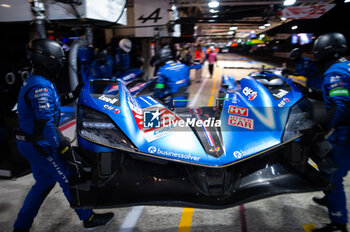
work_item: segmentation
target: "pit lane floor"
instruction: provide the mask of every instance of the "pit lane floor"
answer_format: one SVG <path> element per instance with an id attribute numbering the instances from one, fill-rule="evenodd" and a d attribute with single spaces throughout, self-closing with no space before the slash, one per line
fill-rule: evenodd
<path id="1" fill-rule="evenodd" d="M 317 205 L 310 200 L 314 196 L 322 196 L 322 193 L 308 193 L 306 194 L 289 194 L 274 197 L 223 210 L 210 210 L 186 208 L 142 206 L 122 208 L 107 210 L 95 210 L 99 212 L 113 211 L 115 215 L 113 222 L 107 226 L 94 230 L 101 232 L 141 232 L 145 231 L 158 232 L 245 232 L 284 232 L 309 231 L 314 226 L 319 227 L 328 222 L 328 218 L 326 208 Z M 212 79 L 208 79 L 207 64 L 204 64 L 201 83 L 193 83 L 190 89 L 190 106 L 214 105 L 222 74 L 233 75 L 237 79 L 241 79 L 249 73 L 257 70 L 248 67 L 261 67 L 262 62 L 251 60 L 245 57 L 232 55 L 220 55 L 219 60 Z M 57 184 L 43 204 L 33 224 L 31 232 L 71 232 L 84 231 L 81 223 L 65 199 L 61 190 Z M 0 180 L 0 232 L 12 231 L 12 225 L 23 202 L 26 195 L 34 183 L 34 177 L 30 174 L 20 178 L 11 180 Z M 75 125 L 64 129 L 63 133 L 67 136 L 74 138 Z M 346 178 L 344 183 L 345 189 L 349 189 L 350 179 Z M 228 65 L 236 68 L 225 69 Z M 194 77 L 193 70 L 190 76 Z M 271 64 L 264 64 L 270 67 Z"/>

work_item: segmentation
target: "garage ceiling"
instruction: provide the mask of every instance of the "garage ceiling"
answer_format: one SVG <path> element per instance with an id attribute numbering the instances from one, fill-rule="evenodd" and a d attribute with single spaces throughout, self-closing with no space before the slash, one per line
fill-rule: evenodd
<path id="1" fill-rule="evenodd" d="M 278 1 L 258 0 L 236 0 L 232 1 L 222 0 L 218 0 L 220 4 L 218 8 L 209 8 L 208 2 L 212 0 L 172 0 L 176 5 L 180 11 L 180 18 L 181 24 L 192 23 L 196 24 L 196 36 L 220 39 L 240 39 L 247 38 L 252 33 L 259 34 L 267 31 L 288 21 L 282 19 L 278 16 L 278 12 L 284 9 L 283 0 Z M 330 3 L 335 2 L 333 1 L 297 0 L 293 6 L 308 5 Z M 231 29 L 238 28 L 235 30 Z"/>

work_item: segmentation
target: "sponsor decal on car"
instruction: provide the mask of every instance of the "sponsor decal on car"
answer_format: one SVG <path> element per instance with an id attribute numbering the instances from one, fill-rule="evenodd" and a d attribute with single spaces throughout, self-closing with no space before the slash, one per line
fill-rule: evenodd
<path id="1" fill-rule="evenodd" d="M 112 98 L 112 99 L 108 97 L 107 97 L 104 95 L 103 95 L 98 98 L 98 99 L 106 102 L 112 104 L 114 104 L 119 101 L 118 100 L 117 98 Z"/>
<path id="2" fill-rule="evenodd" d="M 161 112 L 160 114 L 159 109 L 155 110 L 157 111 L 144 111 L 143 114 L 143 128 L 160 128 L 161 124 Z"/>
<path id="3" fill-rule="evenodd" d="M 278 93 L 272 95 L 280 99 L 281 98 L 285 96 L 287 93 L 288 95 L 288 91 L 281 89 L 280 89 Z"/>
<path id="4" fill-rule="evenodd" d="M 245 118 L 233 115 L 229 115 L 228 124 L 229 125 L 243 128 L 251 130 L 254 130 L 254 120 L 249 118 Z"/>
<path id="5" fill-rule="evenodd" d="M 341 77 L 340 79 L 340 76 L 334 76 L 330 77 L 330 83 L 334 83 L 340 81 Z"/>
<path id="6" fill-rule="evenodd" d="M 104 108 L 105 108 L 109 110 L 114 112 L 115 113 L 120 113 L 120 109 L 117 108 L 106 104 L 105 103 Z"/>
<path id="7" fill-rule="evenodd" d="M 242 116 L 248 116 L 248 108 L 246 108 L 234 106 L 230 105 L 232 106 L 229 106 L 228 113 L 230 113 Z"/>
<path id="8" fill-rule="evenodd" d="M 281 100 L 282 101 L 278 103 L 278 107 L 282 107 L 285 106 L 286 103 L 291 101 L 288 99 L 290 98 L 284 98 Z"/>
<path id="9" fill-rule="evenodd" d="M 233 156 L 237 159 L 239 159 L 243 157 L 242 153 L 238 151 L 234 151 L 233 154 Z"/>
<path id="10" fill-rule="evenodd" d="M 249 87 L 245 87 L 242 91 L 245 96 L 247 96 L 249 101 L 250 101 L 254 100 L 257 96 L 257 91 L 254 91 L 250 88 Z"/>
<path id="11" fill-rule="evenodd" d="M 151 146 L 147 149 L 149 153 L 154 154 L 166 156 L 174 158 L 178 158 L 183 159 L 194 161 L 199 161 L 200 159 L 200 157 L 194 156 L 190 154 L 192 153 L 184 153 L 172 151 L 164 150 L 160 148 L 158 148 L 154 146 Z"/>

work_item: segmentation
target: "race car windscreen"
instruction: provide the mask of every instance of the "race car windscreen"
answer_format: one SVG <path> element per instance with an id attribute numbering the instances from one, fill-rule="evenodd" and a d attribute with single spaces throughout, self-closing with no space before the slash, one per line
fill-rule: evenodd
<path id="1" fill-rule="evenodd" d="M 118 82 L 113 81 L 101 80 L 97 80 L 95 81 L 91 81 L 90 84 L 90 90 L 91 96 L 100 100 L 107 102 L 116 106 L 120 106 L 120 102 L 119 87 Z"/>
<path id="2" fill-rule="evenodd" d="M 254 77 L 257 81 L 265 86 L 274 98 L 275 100 L 279 100 L 280 99 L 279 94 L 283 93 L 284 95 L 292 90 L 292 87 L 285 81 L 281 78 L 277 76 L 270 77 L 270 78 L 263 75 L 256 75 L 258 76 L 254 76 Z"/>

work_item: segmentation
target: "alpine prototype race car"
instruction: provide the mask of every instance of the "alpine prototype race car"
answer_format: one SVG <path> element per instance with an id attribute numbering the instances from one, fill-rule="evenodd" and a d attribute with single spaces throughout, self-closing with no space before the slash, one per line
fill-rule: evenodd
<path id="1" fill-rule="evenodd" d="M 298 142 L 302 135 L 299 131 L 310 127 L 315 117 L 320 115 L 308 99 L 304 98 L 298 87 L 289 80 L 268 72 L 251 75 L 242 79 L 239 84 L 232 82 L 232 78 L 224 77 L 220 95 L 214 107 L 168 108 L 161 102 L 149 95 L 146 90 L 131 91 L 122 80 L 92 80 L 84 86 L 79 99 L 77 120 L 78 152 L 89 164 L 90 171 L 83 183 L 71 187 L 72 206 L 76 208 L 94 208 L 117 207 L 135 205 L 158 205 L 205 208 L 226 208 L 280 194 L 326 190 L 331 186 L 330 181 L 320 172 L 309 164 L 309 157 L 325 172 L 331 172 L 332 168 L 325 154 L 330 150 L 326 141 L 321 141 L 315 146 L 303 146 Z"/>

